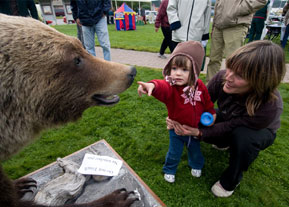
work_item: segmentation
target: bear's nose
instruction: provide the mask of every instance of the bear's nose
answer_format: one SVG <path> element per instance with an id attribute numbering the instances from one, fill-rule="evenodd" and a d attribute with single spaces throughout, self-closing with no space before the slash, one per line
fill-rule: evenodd
<path id="1" fill-rule="evenodd" d="M 129 84 L 130 86 L 133 82 L 134 80 L 134 76 L 135 77 L 137 72 L 135 67 L 133 66 L 130 67 L 131 71 L 128 75 L 129 80 Z"/>

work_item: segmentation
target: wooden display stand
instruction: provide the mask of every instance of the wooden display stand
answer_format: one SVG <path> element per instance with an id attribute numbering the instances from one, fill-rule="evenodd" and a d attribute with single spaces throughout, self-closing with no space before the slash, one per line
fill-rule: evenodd
<path id="1" fill-rule="evenodd" d="M 72 202 L 79 203 L 84 203 L 92 201 L 102 197 L 112 192 L 117 189 L 121 188 L 125 188 L 129 191 L 137 190 L 139 192 L 141 200 L 134 203 L 131 207 L 155 207 L 166 206 L 158 197 L 144 182 L 105 140 L 101 140 L 68 156 L 62 159 L 70 160 L 80 165 L 82 161 L 85 154 L 98 151 L 99 155 L 112 157 L 123 161 L 123 164 L 118 175 L 113 177 L 109 180 L 98 182 L 91 182 L 85 185 L 83 193 L 77 198 Z M 26 177 L 30 177 L 36 180 L 39 189 L 48 182 L 62 175 L 63 171 L 61 167 L 55 162 L 44 167 L 25 176 Z"/>

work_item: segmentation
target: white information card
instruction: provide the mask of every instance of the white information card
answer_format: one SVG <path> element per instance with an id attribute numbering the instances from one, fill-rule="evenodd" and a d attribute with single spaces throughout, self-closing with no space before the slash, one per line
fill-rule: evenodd
<path id="1" fill-rule="evenodd" d="M 90 154 L 86 153 L 83 160 L 78 172 L 82 174 L 97 175 L 110 176 L 114 176 L 118 175 L 118 174 L 123 162 L 120 160 L 116 159 L 106 156 L 102 156 Z"/>

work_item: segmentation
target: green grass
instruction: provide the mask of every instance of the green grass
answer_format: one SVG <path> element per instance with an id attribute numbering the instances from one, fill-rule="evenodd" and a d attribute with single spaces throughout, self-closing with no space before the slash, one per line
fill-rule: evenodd
<path id="1" fill-rule="evenodd" d="M 161 31 L 155 32 L 153 24 L 149 24 L 145 25 L 136 25 L 136 30 L 124 31 L 118 31 L 115 29 L 115 25 L 108 25 L 109 34 L 111 46 L 113 48 L 117 48 L 133 50 L 140 51 L 155 52 L 159 52 L 160 47 L 163 39 L 163 35 Z M 61 32 L 71 36 L 77 36 L 76 25 L 55 25 L 54 28 Z M 207 46 L 207 55 L 209 55 L 210 47 L 210 41 Z M 99 46 L 99 44 L 96 37 L 96 45 Z M 167 48 L 166 53 L 170 53 L 169 48 Z"/>
<path id="2" fill-rule="evenodd" d="M 109 32 L 111 45 L 112 48 L 117 48 L 135 50 L 140 51 L 155 52 L 159 52 L 160 47 L 163 37 L 161 30 L 155 32 L 153 23 L 146 25 L 140 25 L 142 26 L 137 25 L 135 31 L 116 31 L 115 25 L 108 25 Z M 76 25 L 55 25 L 54 28 L 61 32 L 71 36 L 76 36 L 77 32 L 76 29 Z M 285 48 L 285 55 L 286 63 L 289 63 L 289 41 Z M 206 56 L 209 56 L 210 52 L 210 38 L 207 45 Z M 278 37 L 272 41 L 280 45 L 280 38 Z M 167 47 L 166 53 L 169 53 L 169 49 Z M 98 41 L 96 41 L 96 45 L 100 46 L 99 45 Z"/>
<path id="3" fill-rule="evenodd" d="M 193 178 L 187 165 L 187 155 L 185 149 L 177 174 L 176 181 L 173 185 L 165 182 L 161 171 L 168 148 L 169 138 L 166 128 L 165 120 L 167 113 L 165 106 L 154 98 L 145 96 L 141 98 L 137 95 L 137 80 L 147 81 L 156 78 L 162 78 L 161 70 L 138 67 L 138 72 L 136 80 L 130 88 L 122 94 L 120 103 L 112 107 L 94 107 L 85 111 L 82 118 L 75 123 L 70 123 L 62 127 L 43 132 L 40 138 L 9 160 L 3 163 L 4 168 L 11 178 L 17 178 L 55 161 L 57 157 L 63 157 L 99 140 L 104 139 L 111 145 L 130 166 L 159 197 L 168 207 L 189 207 L 202 206 L 207 207 L 215 206 L 264 207 L 289 206 L 289 146 L 288 142 L 289 138 L 288 132 L 289 124 L 289 84 L 281 84 L 280 89 L 284 102 L 284 112 L 281 117 L 282 125 L 275 142 L 272 146 L 261 152 L 258 158 L 244 175 L 242 182 L 230 198 L 217 198 L 212 195 L 210 188 L 219 177 L 228 164 L 228 152 L 217 151 L 208 144 L 201 143 L 202 150 L 206 160 L 202 178 Z"/>

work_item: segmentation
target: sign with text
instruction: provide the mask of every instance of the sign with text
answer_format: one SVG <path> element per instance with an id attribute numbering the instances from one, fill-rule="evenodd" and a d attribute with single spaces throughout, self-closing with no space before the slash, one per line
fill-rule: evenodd
<path id="1" fill-rule="evenodd" d="M 82 174 L 95 175 L 111 176 L 115 176 L 118 175 L 118 174 L 123 162 L 120 160 L 116 159 L 106 156 L 102 156 L 91 154 L 86 153 L 84 157 L 81 165 L 78 171 L 78 172 Z"/>

